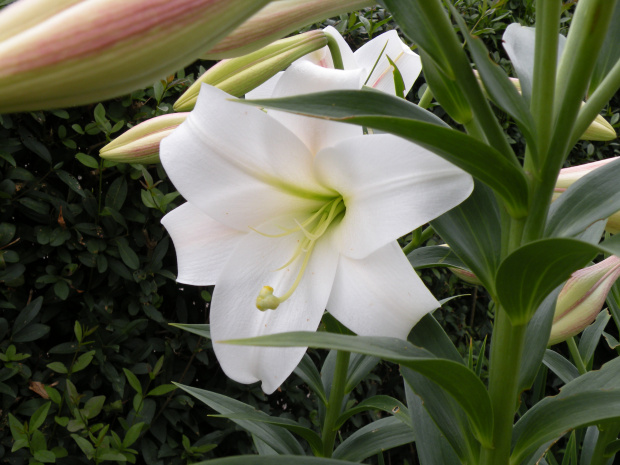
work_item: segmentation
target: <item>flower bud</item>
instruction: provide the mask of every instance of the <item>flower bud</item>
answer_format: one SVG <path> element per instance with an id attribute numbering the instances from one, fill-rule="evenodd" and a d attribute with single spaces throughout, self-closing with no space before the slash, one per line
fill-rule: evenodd
<path id="1" fill-rule="evenodd" d="M 596 319 L 614 282 L 620 277 L 620 258 L 612 256 L 597 264 L 574 272 L 564 286 L 557 299 L 553 324 L 548 345 L 553 345 L 563 341 L 581 332 Z"/>
<path id="2" fill-rule="evenodd" d="M 100 151 L 100 157 L 122 163 L 135 163 L 150 164 L 159 163 L 159 145 L 162 139 L 168 135 L 182 123 L 187 117 L 189 113 L 178 113 L 164 115 L 150 119 L 130 129 L 114 140 L 105 146 Z"/>
<path id="3" fill-rule="evenodd" d="M 202 83 L 210 84 L 223 90 L 231 95 L 239 97 L 263 83 L 296 60 L 309 53 L 324 47 L 327 43 L 327 39 L 322 30 L 315 30 L 277 41 L 250 54 L 235 58 L 221 61 L 204 73 L 177 101 L 174 106 L 175 111 L 191 111 L 195 105 Z"/>
<path id="4" fill-rule="evenodd" d="M 203 58 L 215 60 L 240 56 L 250 53 L 305 26 L 318 22 L 330 17 L 376 5 L 375 0 L 278 0 L 270 3 L 227 36 L 208 52 Z"/>
<path id="5" fill-rule="evenodd" d="M 91 0 L 74 3 L 62 0 L 54 15 L 42 14 L 31 20 L 33 6 L 41 6 L 54 2 L 41 0 L 22 0 L 0 12 L 0 25 L 10 20 L 11 24 L 33 24 L 27 28 L 16 27 L 0 44 L 0 113 L 54 108 L 88 103 L 118 96 L 146 86 L 192 62 L 225 35 L 266 4 L 270 0 L 175 0 L 172 5 L 169 0 Z"/>
<path id="6" fill-rule="evenodd" d="M 484 285 L 480 280 L 472 271 L 454 267 L 448 267 L 449 270 L 460 279 L 465 282 L 472 285 Z"/>

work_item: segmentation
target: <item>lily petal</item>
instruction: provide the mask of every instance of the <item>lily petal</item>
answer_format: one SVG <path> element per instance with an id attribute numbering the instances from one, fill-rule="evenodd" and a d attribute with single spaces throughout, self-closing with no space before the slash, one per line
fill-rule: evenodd
<path id="1" fill-rule="evenodd" d="M 242 231 L 288 213 L 310 209 L 317 203 L 316 196 L 334 194 L 319 187 L 312 175 L 312 155 L 296 136 L 261 110 L 229 101 L 230 96 L 216 88 L 204 85 L 201 90 L 196 107 L 184 123 L 161 143 L 160 159 L 168 175 L 185 199 L 214 219 L 228 226 Z"/>
<path id="2" fill-rule="evenodd" d="M 388 57 L 396 64 L 402 76 L 405 86 L 405 95 L 409 92 L 422 69 L 420 57 L 404 44 L 394 29 L 380 35 L 365 44 L 355 52 L 355 58 L 359 67 L 364 68 L 368 74 L 373 71 L 365 80 L 367 85 L 390 94 L 395 95 L 395 88 L 393 76 L 393 67 L 389 62 Z"/>
<path id="3" fill-rule="evenodd" d="M 294 233 L 277 241 L 251 232 L 233 253 L 218 279 L 213 296 L 211 311 L 211 333 L 217 358 L 225 373 L 234 380 L 243 383 L 251 383 L 261 380 L 263 390 L 268 394 L 274 391 L 293 371 L 305 353 L 306 348 L 271 348 L 239 346 L 218 343 L 219 341 L 292 331 L 315 331 L 319 324 L 330 294 L 338 262 L 338 254 L 330 237 L 326 234 L 316 245 L 302 279 L 292 296 L 275 310 L 259 311 L 255 306 L 256 297 L 263 286 L 268 285 L 274 288 L 275 294 L 280 296 L 288 290 L 298 275 L 299 260 L 282 270 L 275 271 L 290 260 L 302 235 Z"/>
<path id="4" fill-rule="evenodd" d="M 231 253 L 245 234 L 230 228 L 214 220 L 190 203 L 185 203 L 163 217 L 161 222 L 167 230 L 174 242 L 178 265 L 178 282 L 193 285 L 214 285 Z"/>
<path id="5" fill-rule="evenodd" d="M 331 294 L 327 306 L 328 311 L 336 318 L 350 329 L 360 335 L 383 336 L 395 337 L 406 339 L 411 328 L 425 315 L 434 309 L 439 307 L 439 303 L 421 281 L 395 240 L 394 241 L 361 260 L 353 259 L 341 256 Z"/>
<path id="6" fill-rule="evenodd" d="M 328 187 L 337 191 L 342 195 L 347 208 L 345 217 L 338 227 L 341 253 L 351 258 L 359 259 L 367 256 L 401 236 L 437 217 L 465 200 L 473 189 L 473 180 L 468 174 L 429 151 L 405 140 L 388 134 L 376 134 L 371 137 L 359 136 L 323 150 L 317 154 L 315 166 L 317 177 Z"/>
<path id="7" fill-rule="evenodd" d="M 276 98 L 336 90 L 359 89 L 362 83 L 363 70 L 359 69 L 351 70 L 339 70 L 324 68 L 307 61 L 297 61 L 290 66 L 280 79 L 274 89 L 272 98 Z M 290 113 L 270 110 L 269 114 L 296 134 L 305 144 L 312 154 L 316 154 L 321 148 L 330 146 L 342 140 L 359 135 L 363 132 L 358 126 L 295 115 Z"/>
<path id="8" fill-rule="evenodd" d="M 529 102 L 531 94 L 534 69 L 535 39 L 535 28 L 531 27 L 524 27 L 517 23 L 513 23 L 508 26 L 505 31 L 502 38 L 504 47 L 511 61 L 519 80 L 523 94 Z M 566 40 L 566 37 L 559 35 L 558 50 L 558 60 L 563 51 Z"/>

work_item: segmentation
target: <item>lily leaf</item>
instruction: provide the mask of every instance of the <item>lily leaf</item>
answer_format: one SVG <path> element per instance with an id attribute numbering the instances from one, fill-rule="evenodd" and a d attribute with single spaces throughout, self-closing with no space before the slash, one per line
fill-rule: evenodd
<path id="1" fill-rule="evenodd" d="M 620 175 L 620 160 L 615 160 L 589 173 L 570 186 L 551 206 L 544 236 L 551 237 L 559 236 L 564 237 L 572 237 L 582 232 L 591 225 L 600 220 L 607 218 L 620 209 L 620 191 L 618 187 L 618 179 Z"/>
<path id="2" fill-rule="evenodd" d="M 508 160 L 496 149 L 472 137 L 458 131 L 430 122 L 426 111 L 421 109 L 414 110 L 415 105 L 386 94 L 364 90 L 353 91 L 332 91 L 277 99 L 247 100 L 240 102 L 267 108 L 271 108 L 363 126 L 387 132 L 399 136 L 424 147 L 464 170 L 490 187 L 503 199 L 510 214 L 517 218 L 526 214 L 528 202 L 528 190 L 526 178 L 521 167 Z M 397 108 L 398 112 L 389 112 L 385 109 Z"/>
<path id="3" fill-rule="evenodd" d="M 422 269 L 432 267 L 453 267 L 468 270 L 470 269 L 468 268 L 449 247 L 435 246 L 429 246 L 425 247 L 420 247 L 410 252 L 407 256 L 412 266 L 417 269 Z"/>
<path id="4" fill-rule="evenodd" d="M 406 406 L 396 399 L 392 397 L 383 395 L 378 395 L 365 399 L 357 405 L 347 410 L 339 416 L 334 427 L 338 429 L 352 416 L 361 412 L 371 410 L 381 410 L 392 415 L 410 427 L 412 427 L 411 417 Z"/>
<path id="5" fill-rule="evenodd" d="M 298 441 L 293 437 L 291 433 L 281 427 L 265 423 L 258 423 L 255 419 L 251 420 L 245 419 L 238 419 L 230 418 L 236 423 L 251 434 L 255 435 L 273 449 L 280 454 L 304 455 L 304 451 Z M 223 395 L 185 385 L 176 384 L 182 389 L 206 404 L 221 414 L 225 415 L 240 414 L 251 415 L 263 415 L 269 420 L 269 415 L 259 413 L 253 407 Z"/>
<path id="6" fill-rule="evenodd" d="M 497 295 L 503 307 L 506 311 L 513 325 L 520 325 L 528 323 L 542 302 L 549 293 L 567 279 L 575 270 L 583 267 L 599 254 L 600 250 L 597 246 L 581 241 L 565 238 L 552 238 L 532 242 L 521 247 L 504 259 L 497 272 L 496 285 Z"/>
<path id="7" fill-rule="evenodd" d="M 514 446 L 510 461 L 514 464 L 521 463 L 522 460 L 547 441 L 558 438 L 573 429 L 606 420 L 620 418 L 620 358 L 607 363 L 599 370 L 586 373 L 563 387 L 557 396 L 545 398 L 526 412 L 516 424 L 513 431 L 513 442 Z"/>
<path id="8" fill-rule="evenodd" d="M 500 264 L 501 239 L 500 234 L 500 216 L 499 209 L 492 192 L 485 186 L 477 181 L 473 192 L 467 200 L 438 218 L 432 221 L 431 224 L 435 231 L 449 244 L 451 249 L 481 281 L 487 290 L 493 295 L 495 291 L 495 277 Z"/>
<path id="9" fill-rule="evenodd" d="M 461 363 L 450 360 L 438 358 L 429 352 L 400 339 L 383 337 L 350 336 L 326 333 L 300 332 L 288 332 L 253 338 L 221 341 L 227 343 L 255 346 L 306 347 L 342 350 L 376 356 L 399 364 L 421 374 L 435 383 L 453 398 L 467 414 L 474 434 L 479 441 L 488 447 L 491 443 L 492 427 L 492 408 L 485 386 L 475 374 Z"/>

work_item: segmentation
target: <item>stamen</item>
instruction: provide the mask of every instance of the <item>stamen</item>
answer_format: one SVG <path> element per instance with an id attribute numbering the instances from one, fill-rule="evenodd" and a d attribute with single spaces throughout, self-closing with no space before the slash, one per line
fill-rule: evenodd
<path id="1" fill-rule="evenodd" d="M 272 235 L 264 234 L 254 229 L 253 230 L 258 233 L 268 237 L 281 237 L 288 234 L 301 231 L 304 237 L 297 246 L 291 259 L 281 267 L 274 271 L 282 270 L 292 264 L 300 255 L 304 255 L 303 261 L 295 280 L 287 292 L 280 297 L 273 294 L 273 288 L 269 286 L 264 286 L 261 290 L 256 300 L 256 305 L 259 310 L 264 311 L 269 309 L 274 310 L 283 302 L 291 296 L 300 283 L 309 262 L 310 257 L 316 243 L 328 229 L 331 224 L 337 218 L 347 209 L 341 196 L 325 204 L 307 219 L 302 222 L 295 220 L 297 227 L 284 234 L 278 235 Z"/>

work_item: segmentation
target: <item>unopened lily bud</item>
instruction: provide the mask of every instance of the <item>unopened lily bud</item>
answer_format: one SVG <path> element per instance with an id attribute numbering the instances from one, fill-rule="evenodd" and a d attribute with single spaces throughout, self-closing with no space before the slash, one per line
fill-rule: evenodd
<path id="1" fill-rule="evenodd" d="M 100 157 L 122 163 L 133 163 L 150 164 L 159 163 L 159 145 L 162 139 L 168 135 L 182 123 L 187 117 L 189 113 L 177 113 L 164 115 L 150 119 L 130 129 L 114 140 L 105 146 L 100 151 Z"/>
<path id="2" fill-rule="evenodd" d="M 611 158 L 576 166 L 562 169 L 558 177 L 554 191 L 554 200 L 558 197 L 575 182 L 592 171 L 605 165 L 615 160 L 615 158 Z M 613 234 L 620 232 L 620 211 L 610 216 L 605 227 L 606 231 Z"/>
<path id="3" fill-rule="evenodd" d="M 18 1 L 4 8 L 0 17 L 0 42 L 38 24 L 47 19 L 77 3 L 85 0 L 31 0 L 29 1 Z"/>
<path id="4" fill-rule="evenodd" d="M 449 270 L 460 279 L 465 282 L 474 285 L 484 285 L 475 274 L 469 270 L 453 267 L 448 267 Z"/>
<path id="5" fill-rule="evenodd" d="M 240 97 L 266 81 L 280 71 L 288 67 L 291 63 L 309 53 L 324 47 L 327 43 L 327 39 L 322 30 L 315 30 L 277 41 L 252 53 L 239 57 L 221 61 L 200 76 L 177 101 L 174 106 L 175 111 L 191 111 L 196 103 L 201 84 L 205 83 L 217 87 L 234 96 Z"/>
<path id="6" fill-rule="evenodd" d="M 563 341 L 581 332 L 595 320 L 603 305 L 611 287 L 620 275 L 620 258 L 612 256 L 597 264 L 577 271 L 573 273 L 558 296 L 552 328 L 548 345 L 553 345 Z"/>
<path id="7" fill-rule="evenodd" d="M 168 0 L 91 0 L 72 3 L 61 0 L 61 5 L 52 16 L 42 13 L 32 20 L 32 8 L 52 3 L 42 0 L 22 0 L 0 11 L 0 23 L 33 24 L 27 28 L 16 27 L 0 44 L 0 113 L 45 109 L 83 104 L 118 96 L 146 86 L 192 62 L 219 40 L 271 0 L 176 0 L 172 3 Z"/>
<path id="8" fill-rule="evenodd" d="M 210 49 L 203 58 L 207 59 L 216 60 L 241 56 L 252 52 L 303 27 L 334 16 L 376 5 L 376 0 L 277 0 L 270 3 Z"/>

